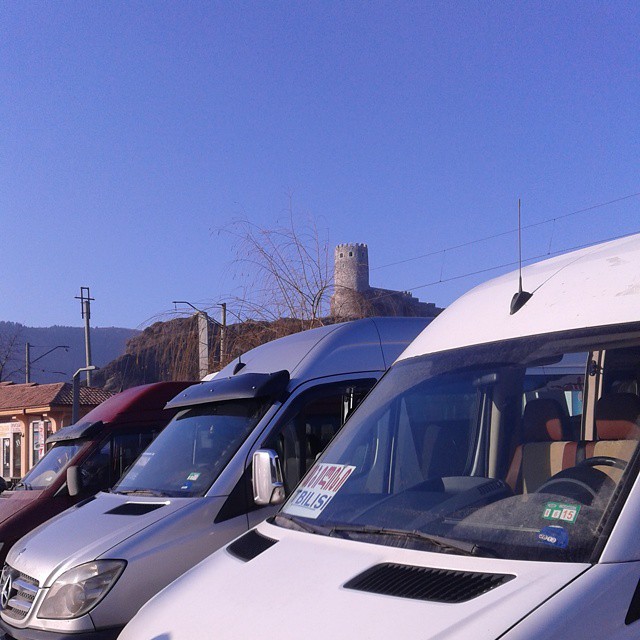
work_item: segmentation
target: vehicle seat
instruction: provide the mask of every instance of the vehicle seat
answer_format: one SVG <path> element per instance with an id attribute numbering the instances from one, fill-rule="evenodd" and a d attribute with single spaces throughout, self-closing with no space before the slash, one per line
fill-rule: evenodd
<path id="1" fill-rule="evenodd" d="M 522 418 L 522 444 L 517 446 L 506 478 L 507 484 L 517 493 L 530 493 L 536 491 L 550 476 L 575 465 L 578 442 L 567 439 L 567 417 L 559 401 L 547 398 L 537 398 L 529 401 L 525 406 Z"/>
<path id="2" fill-rule="evenodd" d="M 596 402 L 595 416 L 597 441 L 587 444 L 586 457 L 605 456 L 616 458 L 628 462 L 633 454 L 640 437 L 640 397 L 632 393 L 612 393 L 604 395 Z M 620 480 L 621 470 L 611 467 L 603 467 L 602 470 L 615 480 Z"/>

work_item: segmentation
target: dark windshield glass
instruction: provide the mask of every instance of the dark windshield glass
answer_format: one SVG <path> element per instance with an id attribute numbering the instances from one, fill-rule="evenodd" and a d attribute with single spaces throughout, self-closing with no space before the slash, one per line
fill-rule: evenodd
<path id="1" fill-rule="evenodd" d="M 29 472 L 16 487 L 16 489 L 44 489 L 51 485 L 56 478 L 64 471 L 69 463 L 87 442 L 85 439 L 80 441 L 61 442 L 55 444 L 47 453 Z"/>
<path id="2" fill-rule="evenodd" d="M 218 475 L 253 429 L 269 405 L 255 400 L 241 400 L 198 406 L 175 417 L 138 459 L 132 467 L 115 487 L 115 492 L 135 492 L 174 496 L 191 496 L 204 495 Z"/>
<path id="3" fill-rule="evenodd" d="M 576 334 L 552 340 L 525 339 L 418 358 L 396 364 L 376 387 L 290 497 L 278 521 L 285 526 L 312 525 L 317 532 L 397 546 L 520 559 L 571 561 L 588 561 L 601 538 L 607 534 L 614 496 L 630 470 L 640 432 L 640 350 L 637 346 L 606 348 L 601 338 L 581 338 Z M 585 388 L 594 393 L 592 414 L 584 411 Z"/>

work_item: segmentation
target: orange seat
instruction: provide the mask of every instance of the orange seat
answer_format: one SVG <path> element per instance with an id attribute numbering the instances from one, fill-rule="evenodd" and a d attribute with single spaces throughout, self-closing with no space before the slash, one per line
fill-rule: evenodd
<path id="1" fill-rule="evenodd" d="M 633 454 L 640 438 L 640 397 L 632 393 L 612 393 L 603 395 L 597 402 L 595 407 L 596 441 L 588 444 L 586 448 L 586 458 L 598 456 L 612 457 L 628 462 Z M 610 467 L 603 467 L 604 471 L 614 479 L 618 480 L 621 474 L 621 470 Z"/>
<path id="2" fill-rule="evenodd" d="M 547 398 L 537 398 L 526 403 L 522 418 L 522 442 L 516 449 L 506 479 L 507 484 L 517 493 L 530 493 L 536 491 L 550 476 L 575 465 L 578 442 L 567 439 L 567 417 L 558 401 Z"/>

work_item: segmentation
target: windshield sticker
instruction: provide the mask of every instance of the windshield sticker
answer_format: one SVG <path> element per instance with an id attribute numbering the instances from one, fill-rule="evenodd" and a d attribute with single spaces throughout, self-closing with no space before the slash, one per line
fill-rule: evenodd
<path id="1" fill-rule="evenodd" d="M 201 474 L 198 472 L 193 472 L 189 474 L 187 478 L 187 481 L 191 481 L 193 482 L 197 480 Z"/>
<path id="2" fill-rule="evenodd" d="M 142 453 L 140 457 L 137 462 L 137 465 L 141 467 L 145 466 L 153 456 L 155 454 L 151 453 Z"/>
<path id="3" fill-rule="evenodd" d="M 568 547 L 569 537 L 567 532 L 563 527 L 551 525 L 540 530 L 537 535 L 537 540 L 542 543 L 564 549 Z"/>
<path id="4" fill-rule="evenodd" d="M 356 466 L 325 463 L 316 465 L 311 473 L 295 491 L 283 511 L 289 514 L 313 519 L 317 518 L 330 502 L 355 469 Z"/>
<path id="5" fill-rule="evenodd" d="M 546 503 L 542 517 L 546 520 L 557 520 L 568 523 L 573 524 L 577 519 L 581 506 L 577 504 L 570 504 L 553 502 Z"/>

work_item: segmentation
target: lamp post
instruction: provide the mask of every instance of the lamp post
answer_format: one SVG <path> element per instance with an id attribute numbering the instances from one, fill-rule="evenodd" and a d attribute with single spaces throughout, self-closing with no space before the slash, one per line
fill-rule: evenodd
<path id="1" fill-rule="evenodd" d="M 80 373 L 85 372 L 89 372 L 97 369 L 96 365 L 90 365 L 79 369 L 74 373 L 72 378 L 73 384 L 72 388 L 73 390 L 72 413 L 72 424 L 75 424 L 77 422 L 79 415 L 79 397 L 80 393 L 78 377 Z"/>
<path id="2" fill-rule="evenodd" d="M 35 359 L 31 361 L 30 354 L 30 350 L 33 345 L 27 342 L 25 345 L 25 383 L 30 383 L 30 375 L 31 365 L 57 349 L 64 348 L 67 352 L 70 347 L 66 345 L 57 345 Z"/>

